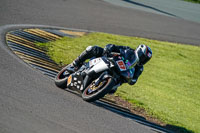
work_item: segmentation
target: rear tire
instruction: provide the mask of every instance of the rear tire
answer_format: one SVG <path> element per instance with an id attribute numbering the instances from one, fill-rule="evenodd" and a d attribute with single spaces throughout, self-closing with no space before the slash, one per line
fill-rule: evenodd
<path id="1" fill-rule="evenodd" d="M 99 99 L 103 97 L 108 93 L 109 93 L 115 84 L 115 82 L 113 78 L 109 78 L 105 79 L 106 81 L 106 83 L 103 83 L 103 86 L 97 87 L 96 91 L 90 94 L 89 91 L 93 85 L 92 85 L 94 81 L 83 91 L 82 96 L 83 100 L 87 101 L 88 102 L 92 102 Z"/>
<path id="2" fill-rule="evenodd" d="M 66 65 L 63 69 L 62 67 L 62 70 L 56 75 L 55 80 L 55 85 L 60 88 L 65 89 L 67 86 L 67 81 L 70 74 L 67 70 L 68 65 L 67 67 Z M 65 75 L 64 74 L 64 73 L 69 73 Z"/>

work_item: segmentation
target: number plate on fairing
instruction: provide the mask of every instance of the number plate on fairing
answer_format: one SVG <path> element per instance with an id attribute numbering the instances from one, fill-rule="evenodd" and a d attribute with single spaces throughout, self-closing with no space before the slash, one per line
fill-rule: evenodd
<path id="1" fill-rule="evenodd" d="M 120 61 L 116 61 L 118 66 L 119 67 L 121 71 L 125 71 L 126 69 L 126 67 L 123 61 L 124 60 L 118 60 Z"/>

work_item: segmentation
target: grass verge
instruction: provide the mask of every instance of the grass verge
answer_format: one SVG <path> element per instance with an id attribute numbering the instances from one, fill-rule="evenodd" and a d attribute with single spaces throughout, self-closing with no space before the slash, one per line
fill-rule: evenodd
<path id="1" fill-rule="evenodd" d="M 140 44 L 148 44 L 152 49 L 153 53 L 153 57 L 150 62 L 145 65 L 143 74 L 140 77 L 138 81 L 135 86 L 130 86 L 125 84 L 120 87 L 119 88 L 116 94 L 131 103 L 135 106 L 140 107 L 146 110 L 148 114 L 153 116 L 168 124 L 187 129 L 185 132 L 189 131 L 200 132 L 200 62 L 200 47 L 187 45 L 183 45 L 172 43 L 141 38 L 115 35 L 103 33 L 91 33 L 81 37 L 73 38 L 66 37 L 61 39 L 54 42 L 45 43 L 41 43 L 37 44 L 47 50 L 50 57 L 59 64 L 62 65 L 71 63 L 87 46 L 92 45 L 97 45 L 103 47 L 107 44 L 110 43 L 118 45 L 125 45 L 130 47 L 135 48 Z"/>
<path id="2" fill-rule="evenodd" d="M 189 2 L 196 3 L 200 4 L 200 0 L 183 0 Z"/>

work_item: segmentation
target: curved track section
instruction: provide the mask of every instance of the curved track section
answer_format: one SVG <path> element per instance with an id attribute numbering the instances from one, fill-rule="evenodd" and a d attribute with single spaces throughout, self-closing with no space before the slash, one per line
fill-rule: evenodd
<path id="1" fill-rule="evenodd" d="M 39 40 L 45 39 L 50 40 L 60 33 L 64 33 L 61 35 L 68 35 L 65 28 L 61 32 L 59 28 L 53 28 L 54 32 L 51 35 L 46 33 L 47 37 L 43 34 L 39 36 L 38 34 L 45 33 L 45 28 L 39 29 L 35 26 L 29 26 L 25 28 L 22 26 L 6 26 L 0 28 L 1 41 L 0 44 L 0 55 L 1 59 L 0 66 L 0 85 L 1 83 L 0 92 L 0 132 L 19 132 L 23 133 L 40 132 L 50 132 L 84 133 L 90 133 L 97 132 L 95 133 L 109 132 L 120 133 L 133 132 L 137 133 L 156 132 L 171 132 L 163 128 L 122 110 L 115 106 L 102 101 L 97 101 L 96 103 L 92 104 L 85 102 L 76 95 L 73 95 L 57 88 L 54 84 L 51 79 L 45 76 L 28 65 L 27 62 L 32 65 L 33 60 L 33 56 L 28 56 L 24 55 L 22 47 L 31 47 L 31 37 L 24 35 L 30 39 L 30 46 L 23 46 L 27 43 L 27 38 L 17 36 L 16 32 L 24 33 L 25 32 L 32 31 L 29 35 L 33 35 Z M 26 59 L 23 61 L 14 54 L 16 54 Z M 36 50 L 42 54 L 41 48 Z M 14 51 L 12 53 L 6 44 Z M 42 31 L 36 33 L 39 30 L 43 30 Z M 47 29 L 51 28 L 52 32 L 52 27 L 46 28 Z M 32 53 L 31 49 L 28 50 Z M 45 68 L 47 66 L 41 66 Z M 50 60 L 51 63 L 54 63 Z M 20 50 L 16 48 L 20 48 Z"/>
<path id="2" fill-rule="evenodd" d="M 36 43 L 43 43 L 56 40 L 66 36 L 70 37 L 74 37 L 84 35 L 86 32 L 67 30 L 52 29 L 42 28 L 26 28 L 24 29 L 19 29 L 6 33 L 6 42 L 10 49 L 19 57 L 24 61 L 29 64 L 33 67 L 37 69 L 42 71 L 44 74 L 54 78 L 60 69 L 58 65 L 46 55 L 46 51 L 37 46 Z"/>

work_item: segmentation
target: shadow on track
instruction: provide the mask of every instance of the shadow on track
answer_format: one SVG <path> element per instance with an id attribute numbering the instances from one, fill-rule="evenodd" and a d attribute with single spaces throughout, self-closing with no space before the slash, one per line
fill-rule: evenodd
<path id="1" fill-rule="evenodd" d="M 170 13 L 157 9 L 157 8 L 146 5 L 136 2 L 129 0 L 122 0 L 124 1 L 135 5 L 143 7 L 154 10 L 155 11 L 165 14 L 170 16 L 177 17 L 176 15 Z"/>

